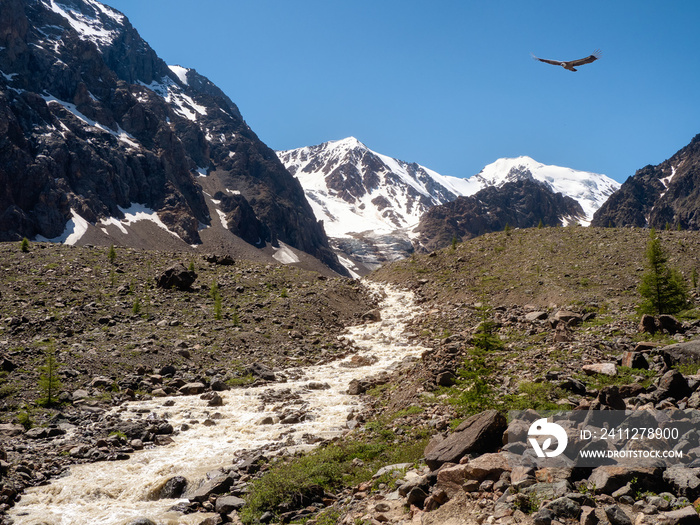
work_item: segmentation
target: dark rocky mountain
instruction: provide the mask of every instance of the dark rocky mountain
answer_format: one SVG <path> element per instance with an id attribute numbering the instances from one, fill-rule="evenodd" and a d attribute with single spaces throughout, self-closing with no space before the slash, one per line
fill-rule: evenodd
<path id="1" fill-rule="evenodd" d="M 259 249 L 281 242 L 316 257 L 335 270 L 346 273 L 330 248 L 322 226 L 315 218 L 299 183 L 290 175 L 275 155 L 246 124 L 235 104 L 217 87 L 194 70 L 165 65 L 122 14 L 94 0 L 0 0 L 0 184 L 0 241 L 15 240 L 23 237 L 98 244 L 115 243 L 159 248 L 186 248 L 208 244 L 225 249 L 241 245 L 240 238 Z M 161 235 L 144 235 L 138 227 L 146 225 Z"/>
<path id="2" fill-rule="evenodd" d="M 470 196 L 462 196 L 451 202 L 431 208 L 423 216 L 416 230 L 419 235 L 418 242 L 421 249 L 431 251 L 447 246 L 455 239 L 461 241 L 491 232 L 503 230 L 508 225 L 513 228 L 526 228 L 538 226 L 541 221 L 544 226 L 559 226 L 565 224 L 578 222 L 585 214 L 579 202 L 570 197 L 552 191 L 548 186 L 529 177 L 524 177 L 512 182 L 508 182 L 500 186 L 489 186 Z"/>
<path id="3" fill-rule="evenodd" d="M 656 166 L 649 165 L 637 171 L 634 176 L 629 177 L 623 184 L 594 215 L 592 225 L 604 227 L 610 226 L 621 227 L 627 226 L 663 228 L 667 225 L 695 230 L 700 229 L 700 135 L 696 135 L 688 145 L 679 151 L 669 159 Z"/>

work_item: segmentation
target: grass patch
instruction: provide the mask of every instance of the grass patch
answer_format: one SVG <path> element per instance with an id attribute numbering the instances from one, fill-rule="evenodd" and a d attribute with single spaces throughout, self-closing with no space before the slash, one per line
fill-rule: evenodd
<path id="1" fill-rule="evenodd" d="M 31 410 L 26 404 L 24 410 L 19 412 L 17 416 L 18 423 L 24 427 L 26 431 L 30 429 L 34 426 L 34 421 L 32 415 Z"/>
<path id="2" fill-rule="evenodd" d="M 635 334 L 631 337 L 632 341 L 637 342 L 653 342 L 658 343 L 664 346 L 679 342 L 672 338 L 673 337 L 666 333 L 657 332 L 656 334 L 643 333 Z"/>
<path id="3" fill-rule="evenodd" d="M 247 504 L 241 512 L 241 519 L 245 524 L 254 523 L 266 511 L 277 515 L 285 510 L 308 506 L 322 495 L 322 491 L 335 492 L 344 487 L 350 487 L 369 480 L 380 467 L 388 464 L 417 462 L 422 456 L 427 440 L 412 441 L 406 445 L 400 446 L 380 438 L 379 440 L 357 441 L 342 443 L 335 443 L 319 448 L 299 457 L 281 460 L 272 464 L 267 472 L 259 479 L 252 483 L 250 492 L 247 497 Z M 353 463 L 356 458 L 362 461 Z"/>
<path id="4" fill-rule="evenodd" d="M 3 371 L 0 374 L 0 399 L 1 399 L 13 396 L 19 389 L 17 385 L 12 383 L 8 381 L 8 373 Z"/>
<path id="5" fill-rule="evenodd" d="M 578 374 L 577 378 L 587 385 L 588 388 L 599 389 L 609 386 L 615 385 L 619 386 L 626 385 L 638 382 L 645 387 L 650 386 L 656 374 L 653 370 L 637 369 L 626 367 L 618 367 L 616 376 L 609 376 L 602 374 L 596 374 L 589 376 L 585 374 Z"/>
<path id="6" fill-rule="evenodd" d="M 336 525 L 340 520 L 341 514 L 339 510 L 334 508 L 323 509 L 315 518 L 315 525 Z"/>
<path id="7" fill-rule="evenodd" d="M 538 511 L 541 505 L 542 501 L 542 496 L 534 492 L 533 493 L 527 494 L 519 493 L 517 494 L 514 502 L 515 508 L 526 514 L 530 515 Z"/>
<path id="8" fill-rule="evenodd" d="M 678 313 L 675 317 L 682 321 L 694 321 L 700 319 L 700 308 L 691 308 Z"/>
<path id="9" fill-rule="evenodd" d="M 424 408 L 416 405 L 412 405 L 405 409 L 400 410 L 393 415 L 391 419 L 396 419 L 407 416 L 411 415 L 415 415 L 424 412 Z"/>
<path id="10" fill-rule="evenodd" d="M 232 387 L 241 387 L 249 385 L 255 382 L 257 378 L 254 374 L 247 374 L 231 378 L 226 381 L 227 384 Z"/>
<path id="11" fill-rule="evenodd" d="M 595 316 L 582 323 L 580 327 L 582 329 L 588 328 L 607 327 L 618 319 L 614 315 L 606 313 L 602 313 L 602 307 L 596 313 L 594 309 Z"/>
<path id="12" fill-rule="evenodd" d="M 692 375 L 697 375 L 700 370 L 700 362 L 687 361 L 676 364 L 673 368 L 680 372 L 685 376 Z"/>
<path id="13" fill-rule="evenodd" d="M 366 392 L 367 395 L 374 397 L 381 397 L 384 392 L 396 389 L 396 385 L 392 385 L 389 383 L 384 383 L 386 384 L 381 384 L 368 389 Z"/>
<path id="14" fill-rule="evenodd" d="M 524 410 L 531 409 L 540 411 L 555 410 L 562 408 L 554 400 L 566 397 L 566 393 L 559 389 L 549 382 L 523 382 L 518 385 L 520 393 L 513 395 L 507 395 L 502 397 L 503 407 L 498 407 L 505 411 L 510 410 Z"/>

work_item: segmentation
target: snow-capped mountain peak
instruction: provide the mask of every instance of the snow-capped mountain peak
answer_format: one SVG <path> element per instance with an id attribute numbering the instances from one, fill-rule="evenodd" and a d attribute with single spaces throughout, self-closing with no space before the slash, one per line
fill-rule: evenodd
<path id="1" fill-rule="evenodd" d="M 369 231 L 386 233 L 415 225 L 426 210 L 432 206 L 453 200 L 460 193 L 446 183 L 450 179 L 439 180 L 441 176 L 417 164 L 410 164 L 373 151 L 353 136 L 344 139 L 292 150 L 278 152 L 279 157 L 288 169 L 301 183 L 317 217 L 323 220 L 327 232 L 334 237 L 347 237 L 354 233 Z"/>
<path id="2" fill-rule="evenodd" d="M 363 143 L 353 136 L 351 136 L 346 138 L 334 141 L 327 142 L 329 145 L 336 149 L 354 149 L 358 148 L 368 150 L 367 146 Z"/>
<path id="3" fill-rule="evenodd" d="M 542 164 L 527 156 L 522 156 L 515 158 L 502 158 L 484 167 L 480 173 L 471 178 L 478 181 L 483 187 L 490 186 L 499 187 L 506 183 L 529 178 L 545 184 L 554 192 L 572 197 L 580 203 L 586 215 L 582 223 L 589 224 L 594 212 L 604 203 L 611 194 L 619 188 L 620 184 L 604 175 L 595 173 L 579 171 L 569 168 Z"/>

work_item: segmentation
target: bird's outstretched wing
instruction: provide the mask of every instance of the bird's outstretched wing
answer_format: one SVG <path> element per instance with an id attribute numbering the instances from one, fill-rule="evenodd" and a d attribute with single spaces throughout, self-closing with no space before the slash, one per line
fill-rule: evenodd
<path id="1" fill-rule="evenodd" d="M 540 58 L 531 53 L 532 58 L 539 61 L 550 64 L 555 65 L 561 65 L 561 61 L 558 61 Z"/>
<path id="2" fill-rule="evenodd" d="M 574 67 L 586 64 L 593 62 L 601 57 L 602 53 L 600 49 L 596 49 L 594 53 L 584 58 L 572 61 L 569 63 Z"/>

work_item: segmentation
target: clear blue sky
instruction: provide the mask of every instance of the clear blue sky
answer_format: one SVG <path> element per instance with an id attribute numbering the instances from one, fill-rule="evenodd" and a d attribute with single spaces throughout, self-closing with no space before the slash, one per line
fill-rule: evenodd
<path id="1" fill-rule="evenodd" d="M 105 0 L 108 4 L 125 13 L 140 33 L 166 62 L 194 68 L 217 84 L 238 105 L 246 121 L 264 142 L 274 149 L 289 149 L 354 136 L 376 151 L 425 166 L 445 175 L 469 177 L 498 158 L 528 155 L 541 162 L 605 174 L 621 182 L 642 166 L 663 162 L 700 132 L 700 0 L 635 0 L 568 2 L 561 1 L 363 0 Z M 602 59 L 575 72 L 531 60 L 530 53 L 555 60 L 585 57 L 599 47 L 603 52 Z"/>

